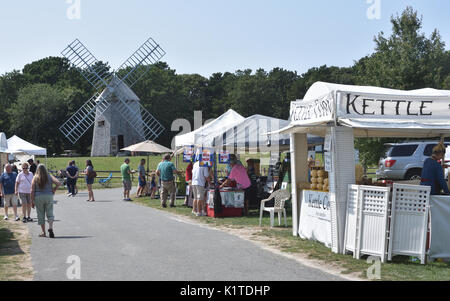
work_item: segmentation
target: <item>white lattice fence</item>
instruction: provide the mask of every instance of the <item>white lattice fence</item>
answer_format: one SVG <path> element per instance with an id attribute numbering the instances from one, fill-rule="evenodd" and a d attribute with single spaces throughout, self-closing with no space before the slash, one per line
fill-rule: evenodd
<path id="1" fill-rule="evenodd" d="M 357 231 L 358 221 L 359 185 L 348 185 L 348 196 L 346 218 L 345 239 L 344 244 L 344 248 L 343 252 L 344 254 L 348 251 L 355 253 L 356 246 L 357 242 Z"/>
<path id="2" fill-rule="evenodd" d="M 421 258 L 421 263 L 425 265 L 426 257 L 426 244 L 428 228 L 428 220 L 430 204 L 430 186 L 423 186 L 399 184 L 394 184 L 393 193 L 391 214 L 390 235 L 388 255 L 390 261 L 394 255 L 402 255 L 417 256 Z"/>
<path id="3" fill-rule="evenodd" d="M 359 198 L 360 202 L 358 210 L 359 219 L 357 227 L 356 246 L 355 258 L 359 259 L 361 254 L 371 255 L 380 257 L 382 262 L 386 261 L 387 236 L 388 224 L 390 187 L 359 186 Z"/>

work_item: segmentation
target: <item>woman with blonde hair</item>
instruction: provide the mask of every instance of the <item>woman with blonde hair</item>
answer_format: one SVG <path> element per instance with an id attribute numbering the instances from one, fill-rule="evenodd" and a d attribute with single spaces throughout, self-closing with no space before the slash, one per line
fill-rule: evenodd
<path id="1" fill-rule="evenodd" d="M 33 179 L 31 187 L 31 197 L 32 207 L 36 208 L 38 219 L 38 223 L 42 229 L 42 234 L 38 235 L 41 237 L 46 237 L 45 226 L 45 217 L 46 215 L 49 225 L 49 230 L 48 230 L 50 238 L 54 238 L 53 225 L 54 218 L 53 211 L 53 197 L 56 191 L 61 184 L 56 178 L 48 173 L 44 165 L 38 165 L 35 176 Z M 51 185 L 54 184 L 55 186 Z"/>
<path id="2" fill-rule="evenodd" d="M 33 221 L 30 215 L 31 213 L 31 201 L 30 197 L 33 178 L 33 174 L 29 170 L 29 166 L 26 162 L 22 164 L 22 172 L 19 173 L 16 179 L 15 189 L 15 193 L 19 198 L 21 200 L 23 213 L 23 218 L 22 220 L 24 223 Z"/>

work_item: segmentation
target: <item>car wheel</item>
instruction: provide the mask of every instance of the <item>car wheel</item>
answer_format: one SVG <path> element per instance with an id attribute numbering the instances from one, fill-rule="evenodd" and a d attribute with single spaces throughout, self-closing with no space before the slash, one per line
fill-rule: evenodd
<path id="1" fill-rule="evenodd" d="M 421 178 L 421 170 L 411 170 L 407 172 L 406 177 L 405 175 L 406 180 L 420 180 Z"/>

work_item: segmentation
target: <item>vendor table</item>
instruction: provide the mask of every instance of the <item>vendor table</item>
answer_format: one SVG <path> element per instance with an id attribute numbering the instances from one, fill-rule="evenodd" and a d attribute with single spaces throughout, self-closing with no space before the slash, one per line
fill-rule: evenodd
<path id="1" fill-rule="evenodd" d="M 215 193 L 214 189 L 208 190 L 207 205 L 207 213 L 209 217 L 237 217 L 242 216 L 242 212 L 244 207 L 244 202 L 245 192 L 242 190 L 236 190 L 225 188 L 220 190 L 220 192 L 222 203 L 222 212 L 219 214 L 215 214 L 214 209 L 214 193 Z"/>
<path id="2" fill-rule="evenodd" d="M 331 235 L 331 214 L 329 197 L 329 193 L 325 192 L 309 190 L 303 190 L 301 193 L 301 205 L 300 214 L 299 231 L 298 233 L 301 238 L 306 239 L 310 239 L 319 241 L 323 243 L 328 247 L 331 247 L 332 240 Z"/>
<path id="3" fill-rule="evenodd" d="M 430 259 L 443 258 L 450 258 L 450 196 L 442 196 L 432 195 L 430 198 L 431 224 L 431 244 L 429 252 Z"/>

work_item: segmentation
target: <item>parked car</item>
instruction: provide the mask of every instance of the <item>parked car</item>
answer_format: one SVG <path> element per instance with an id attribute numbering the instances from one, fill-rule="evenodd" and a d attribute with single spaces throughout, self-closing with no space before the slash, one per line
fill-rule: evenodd
<path id="1" fill-rule="evenodd" d="M 436 141 L 412 141 L 414 142 L 387 144 L 388 148 L 385 158 L 381 158 L 379 162 L 379 168 L 376 172 L 377 179 L 404 180 L 413 180 L 420 179 L 424 161 L 432 155 L 432 149 L 440 142 Z M 445 161 L 450 160 L 450 154 L 447 154 Z M 450 147 L 450 142 L 445 142 L 446 147 Z M 447 176 L 447 170 L 446 172 L 446 178 Z"/>

